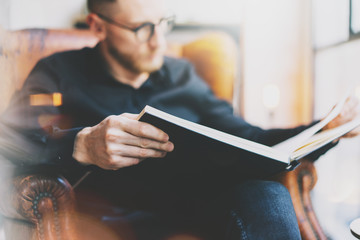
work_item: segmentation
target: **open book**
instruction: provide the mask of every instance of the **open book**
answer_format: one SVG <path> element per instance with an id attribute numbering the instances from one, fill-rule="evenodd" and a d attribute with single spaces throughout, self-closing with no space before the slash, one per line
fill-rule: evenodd
<path id="1" fill-rule="evenodd" d="M 318 131 L 338 115 L 345 102 L 346 98 L 343 98 L 336 106 L 327 117 L 318 123 L 295 136 L 275 146 L 271 147 L 251 141 L 226 133 L 192 122 L 183 119 L 169 114 L 147 105 L 139 115 L 138 120 L 149 123 L 161 129 L 168 134 L 175 147 L 172 157 L 178 155 L 184 159 L 188 159 L 194 156 L 216 161 L 215 158 L 231 165 L 236 161 L 241 161 L 242 170 L 247 177 L 265 177 L 284 170 L 292 170 L 299 164 L 298 160 L 312 152 L 333 141 L 360 125 L 360 117 L 354 120 L 331 130 Z"/>

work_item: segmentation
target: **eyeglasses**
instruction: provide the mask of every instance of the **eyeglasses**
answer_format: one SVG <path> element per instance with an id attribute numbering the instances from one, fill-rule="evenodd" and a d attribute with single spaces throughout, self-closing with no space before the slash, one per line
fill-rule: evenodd
<path id="1" fill-rule="evenodd" d="M 115 21 L 110 18 L 98 13 L 95 13 L 96 15 L 105 21 L 118 27 L 129 30 L 135 33 L 136 37 L 137 37 L 138 41 L 143 43 L 149 41 L 152 37 L 153 36 L 155 31 L 155 27 L 157 26 L 161 29 L 164 34 L 170 32 L 174 25 L 175 21 L 175 16 L 165 17 L 167 18 L 161 18 L 157 24 L 150 22 L 146 22 L 137 27 L 133 28 L 122 24 Z"/>

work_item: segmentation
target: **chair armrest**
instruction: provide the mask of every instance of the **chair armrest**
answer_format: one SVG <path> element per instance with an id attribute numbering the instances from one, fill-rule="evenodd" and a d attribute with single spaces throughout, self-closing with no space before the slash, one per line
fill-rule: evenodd
<path id="1" fill-rule="evenodd" d="M 311 197 L 310 192 L 314 187 L 317 181 L 317 175 L 316 170 L 314 165 L 311 161 L 304 159 L 298 167 L 293 171 L 289 172 L 285 172 L 278 175 L 273 179 L 283 184 L 288 190 L 291 196 L 296 214 L 302 238 L 307 240 L 310 239 L 327 239 L 318 221 L 312 205 Z"/>
<path id="2" fill-rule="evenodd" d="M 42 174 L 23 175 L 15 177 L 9 181 L 6 187 L 2 187 L 0 203 L 0 208 L 1 214 L 8 218 L 30 222 L 34 224 L 35 234 L 38 239 L 76 239 L 75 235 L 75 202 L 74 193 L 70 184 L 63 177 L 46 174 Z"/>

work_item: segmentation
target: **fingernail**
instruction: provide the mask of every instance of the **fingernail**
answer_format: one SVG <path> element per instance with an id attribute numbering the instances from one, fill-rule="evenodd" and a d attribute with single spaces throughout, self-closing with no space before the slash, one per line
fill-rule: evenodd
<path id="1" fill-rule="evenodd" d="M 167 145 L 167 150 L 169 151 L 173 151 L 174 147 L 174 144 L 170 142 L 168 142 Z"/>
<path id="2" fill-rule="evenodd" d="M 164 136 L 164 141 L 168 141 L 169 139 L 169 137 L 166 133 Z"/>

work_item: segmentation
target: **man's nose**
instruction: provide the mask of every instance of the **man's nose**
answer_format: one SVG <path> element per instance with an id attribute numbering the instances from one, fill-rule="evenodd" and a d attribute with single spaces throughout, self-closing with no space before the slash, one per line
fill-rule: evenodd
<path id="1" fill-rule="evenodd" d="M 163 30 L 158 26 L 155 26 L 153 35 L 151 37 L 148 42 L 148 43 L 151 48 L 158 48 L 166 44 L 165 34 Z"/>

